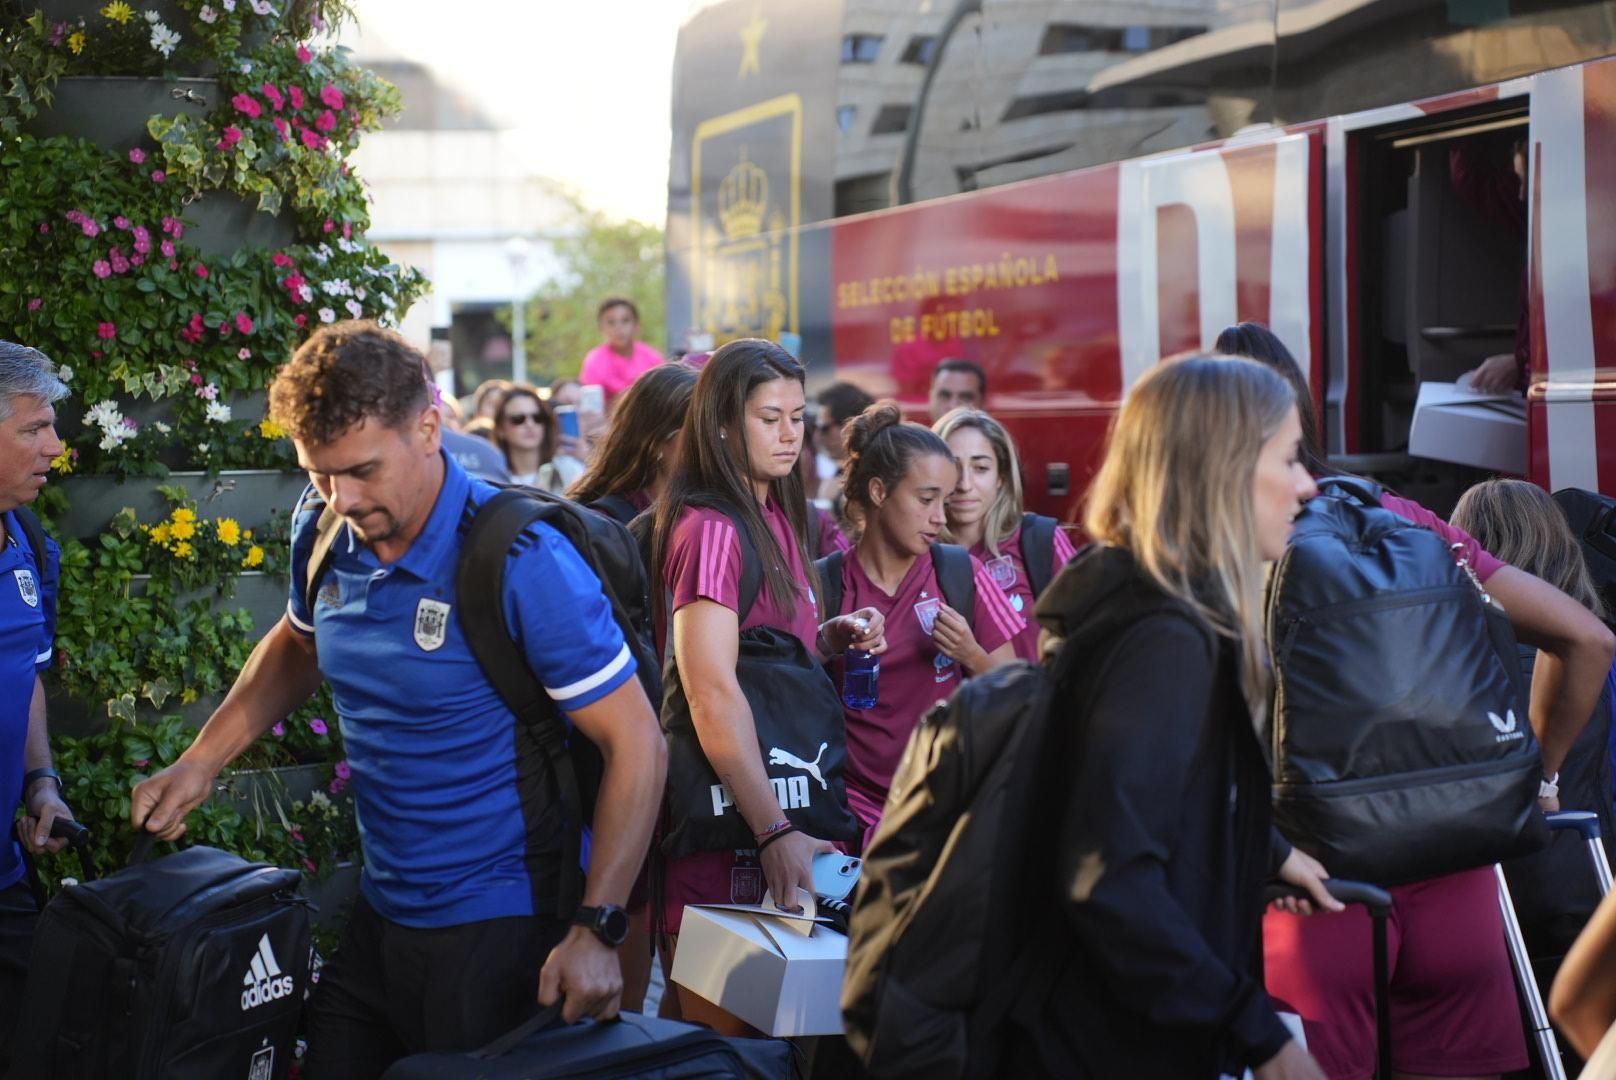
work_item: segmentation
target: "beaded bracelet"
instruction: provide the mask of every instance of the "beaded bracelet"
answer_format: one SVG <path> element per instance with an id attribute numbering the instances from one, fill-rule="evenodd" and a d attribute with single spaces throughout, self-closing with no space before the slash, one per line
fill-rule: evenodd
<path id="1" fill-rule="evenodd" d="M 755 834 L 755 840 L 762 841 L 777 832 L 790 827 L 792 823 L 787 819 L 781 819 L 767 828 L 763 831 Z"/>

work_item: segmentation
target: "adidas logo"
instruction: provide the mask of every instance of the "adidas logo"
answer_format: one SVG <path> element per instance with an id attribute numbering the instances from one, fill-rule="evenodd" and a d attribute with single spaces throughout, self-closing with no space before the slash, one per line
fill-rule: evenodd
<path id="1" fill-rule="evenodd" d="M 292 976 L 283 974 L 272 949 L 267 933 L 261 937 L 249 968 L 243 977 L 244 990 L 241 996 L 241 1010 L 246 1011 L 290 995 L 294 989 L 294 980 Z"/>

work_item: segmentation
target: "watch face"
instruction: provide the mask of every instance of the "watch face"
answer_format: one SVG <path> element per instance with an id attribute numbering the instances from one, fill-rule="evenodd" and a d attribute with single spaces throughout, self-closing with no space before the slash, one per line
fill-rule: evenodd
<path id="1" fill-rule="evenodd" d="M 608 944 L 619 945 L 626 939 L 629 928 L 629 918 L 626 912 L 621 908 L 610 906 L 602 908 L 597 924 L 600 935 Z"/>

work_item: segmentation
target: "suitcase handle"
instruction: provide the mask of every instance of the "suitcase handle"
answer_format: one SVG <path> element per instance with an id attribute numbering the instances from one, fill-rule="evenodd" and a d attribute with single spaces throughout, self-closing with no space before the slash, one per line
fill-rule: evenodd
<path id="1" fill-rule="evenodd" d="M 1386 890 L 1370 884 L 1342 879 L 1326 879 L 1324 883 L 1326 890 L 1336 899 L 1345 904 L 1361 904 L 1367 908 L 1373 918 L 1385 918 L 1391 914 L 1392 898 Z M 1299 887 L 1281 883 L 1270 883 L 1264 890 L 1264 906 L 1275 900 L 1287 898 L 1310 900 L 1311 894 Z"/>
<path id="2" fill-rule="evenodd" d="M 564 999 L 551 1006 L 543 1008 L 527 1021 L 478 1050 L 471 1053 L 471 1057 L 479 1059 L 496 1059 L 504 1056 L 532 1035 L 560 1024 Z"/>
<path id="3" fill-rule="evenodd" d="M 1600 839 L 1601 833 L 1598 816 L 1595 812 L 1571 810 L 1546 814 L 1545 817 L 1551 830 L 1576 830 L 1585 840 L 1594 841 Z"/>

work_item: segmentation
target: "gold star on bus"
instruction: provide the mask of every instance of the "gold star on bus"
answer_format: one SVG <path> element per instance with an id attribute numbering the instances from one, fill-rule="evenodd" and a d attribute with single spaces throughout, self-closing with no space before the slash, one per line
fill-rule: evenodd
<path id="1" fill-rule="evenodd" d="M 759 8 L 754 6 L 751 22 L 740 30 L 743 46 L 743 53 L 737 78 L 745 77 L 748 73 L 761 74 L 760 56 L 760 49 L 763 36 L 767 26 L 767 21 L 763 19 Z"/>

